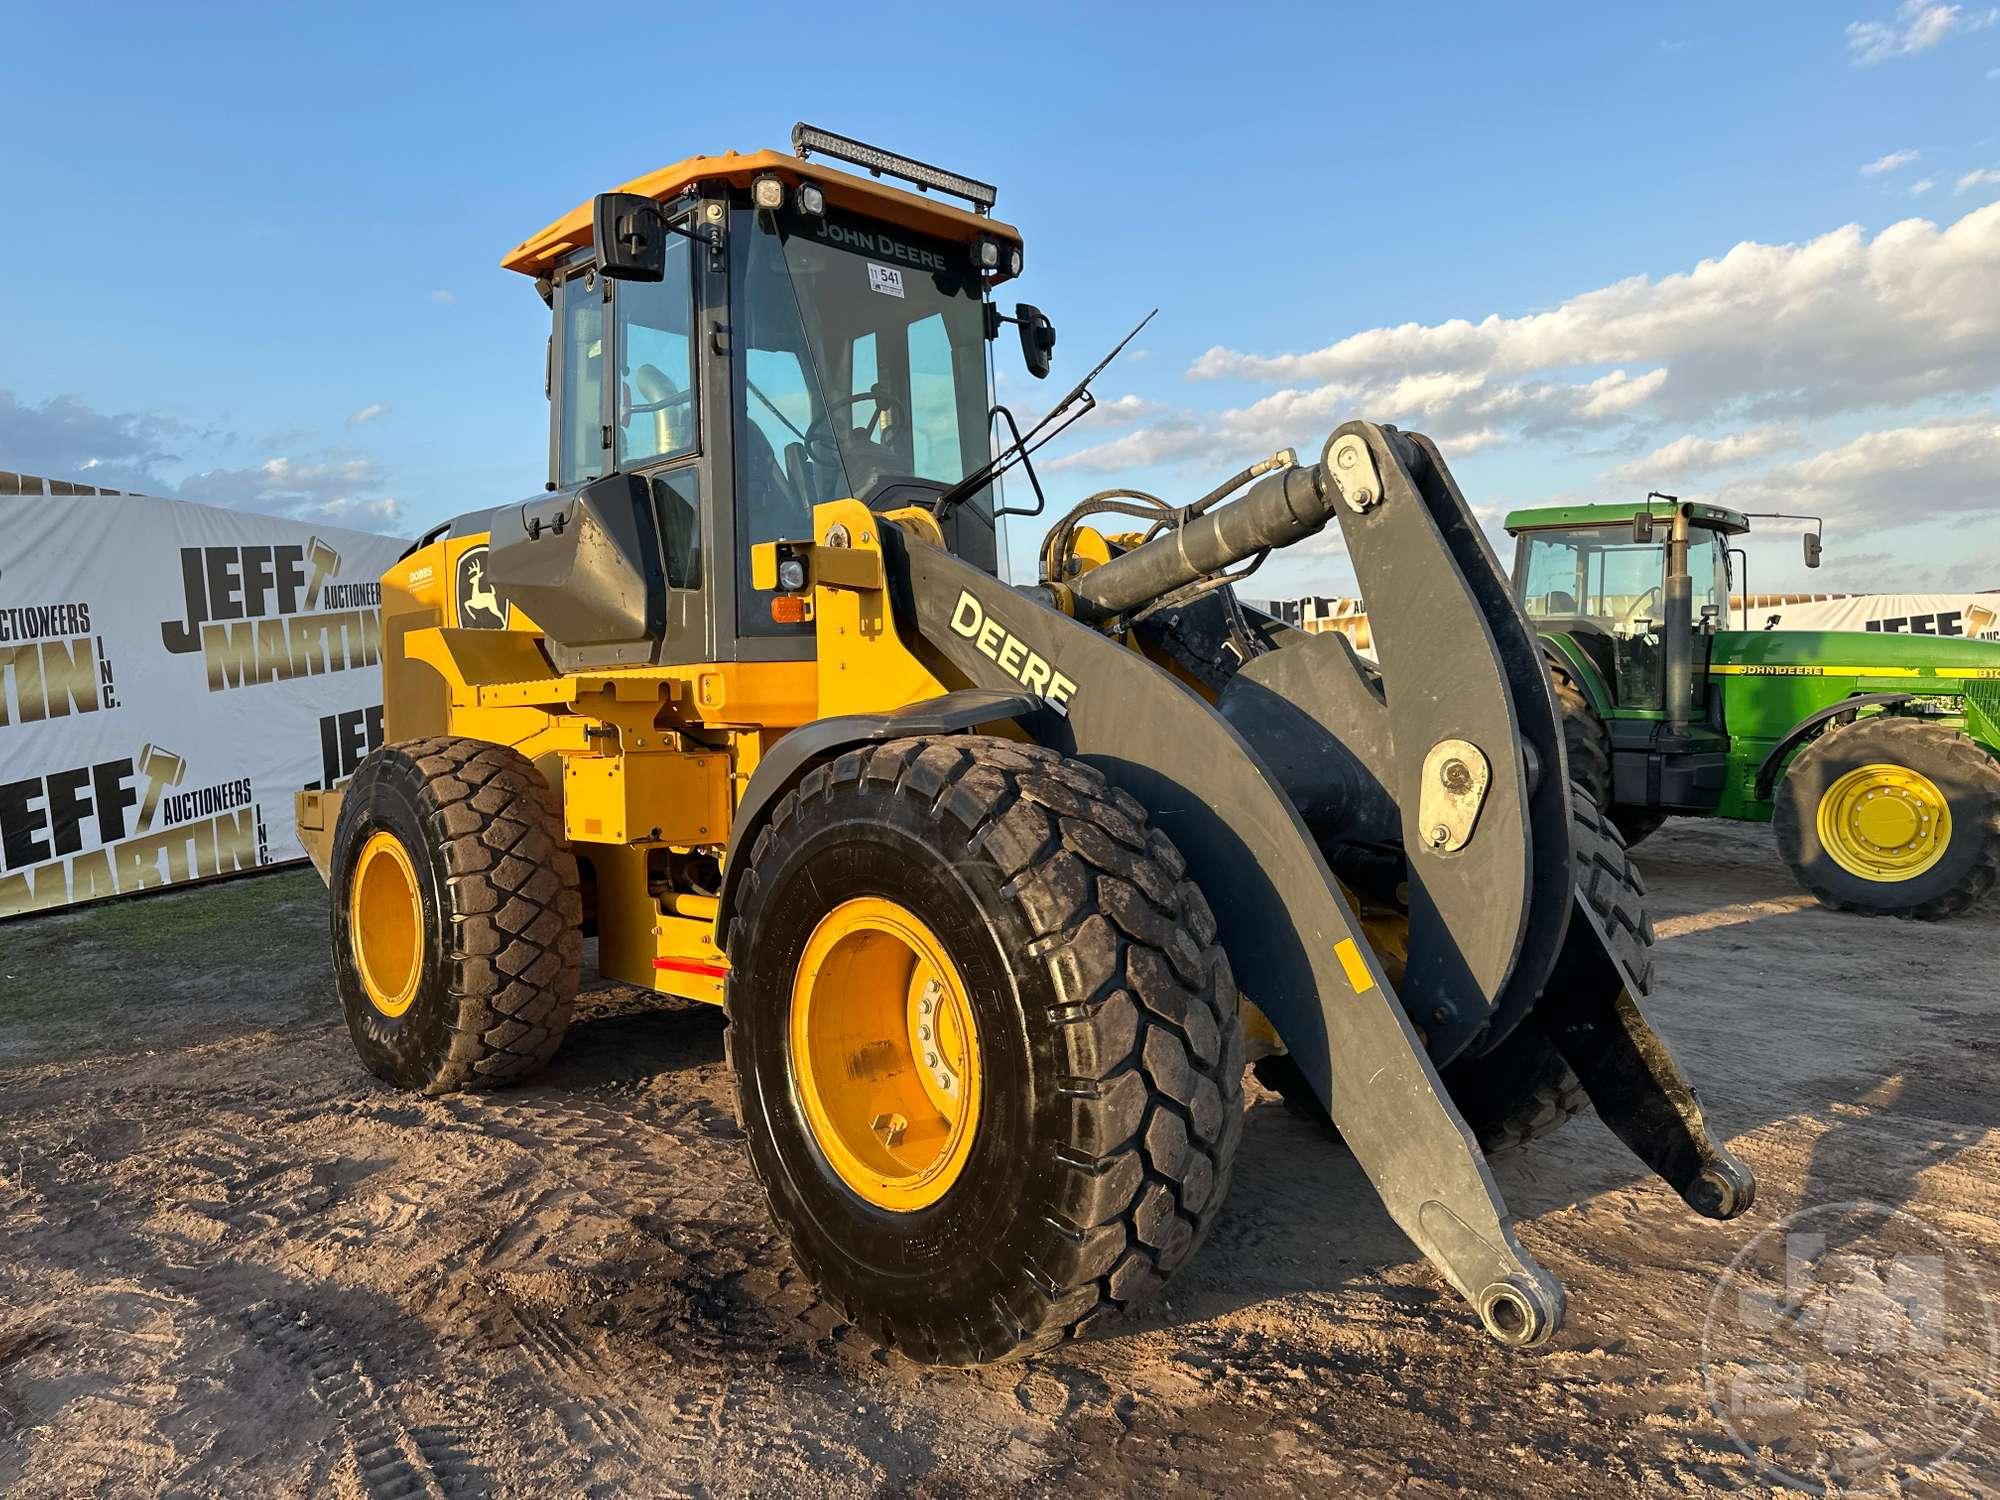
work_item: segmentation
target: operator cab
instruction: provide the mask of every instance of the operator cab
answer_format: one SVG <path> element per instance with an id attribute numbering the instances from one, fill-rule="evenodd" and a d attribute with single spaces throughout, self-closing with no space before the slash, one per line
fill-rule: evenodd
<path id="1" fill-rule="evenodd" d="M 1002 322 L 1019 322 L 1031 372 L 1046 374 L 1054 328 L 1032 307 L 1003 318 L 989 297 L 1023 266 L 1020 234 L 990 217 L 992 187 L 802 125 L 793 132 L 794 153 L 691 158 L 584 205 L 511 252 L 502 264 L 535 276 L 552 311 L 550 494 L 492 514 L 494 580 L 543 630 L 560 667 L 806 658 L 813 648 L 811 623 L 773 611 L 774 593 L 754 586 L 750 550 L 759 543 L 810 538 L 814 505 L 853 496 L 882 511 L 930 505 L 992 457 L 992 343 Z M 947 546 L 970 563 L 997 573 L 1004 550 L 990 482 L 950 508 L 942 522 Z M 831 155 L 972 202 L 970 211 L 807 159 Z"/>

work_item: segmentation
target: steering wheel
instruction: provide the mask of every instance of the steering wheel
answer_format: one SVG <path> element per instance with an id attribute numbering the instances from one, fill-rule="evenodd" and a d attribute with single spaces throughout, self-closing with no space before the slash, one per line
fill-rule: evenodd
<path id="1" fill-rule="evenodd" d="M 1637 634 L 1639 622 L 1643 619 L 1657 620 L 1658 616 L 1651 614 L 1650 607 L 1654 604 L 1659 604 L 1663 614 L 1663 595 L 1660 586 L 1651 586 L 1624 612 L 1618 623 L 1620 629 L 1629 634 Z"/>
<path id="2" fill-rule="evenodd" d="M 867 390 L 830 400 L 821 412 L 814 416 L 802 437 L 808 457 L 816 464 L 839 464 L 841 456 L 832 421 L 835 414 L 849 411 L 864 400 L 876 405 L 878 417 L 887 413 L 895 426 L 907 425 L 908 409 L 895 397 L 886 393 L 879 382 Z"/>

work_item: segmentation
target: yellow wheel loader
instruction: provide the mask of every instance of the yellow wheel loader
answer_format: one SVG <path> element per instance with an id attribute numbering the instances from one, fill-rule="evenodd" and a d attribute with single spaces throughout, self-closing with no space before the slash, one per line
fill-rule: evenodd
<path id="1" fill-rule="evenodd" d="M 341 789 L 301 794 L 300 831 L 330 885 L 332 954 L 349 1029 L 365 1066 L 394 1085 L 433 1094 L 525 1078 L 560 1046 L 590 935 L 607 978 L 723 1006 L 747 1153 L 801 1264 L 852 1324 L 920 1361 L 972 1364 L 1040 1350 L 1140 1304 L 1192 1256 L 1223 1205 L 1241 1132 L 1247 1030 L 1281 1084 L 1329 1116 L 1401 1227 L 1503 1343 L 1540 1344 L 1563 1318 L 1561 1287 L 1518 1242 L 1484 1156 L 1557 1124 L 1585 1103 L 1700 1214 L 1727 1219 L 1750 1205 L 1752 1176 L 1709 1135 L 1693 1093 L 1638 1009 L 1652 967 L 1642 889 L 1614 832 L 1567 782 L 1560 726 L 1535 640 L 1436 448 L 1422 436 L 1352 421 L 1307 462 L 1276 454 L 1187 505 L 1125 490 L 1094 496 L 1050 528 L 1036 582 L 1004 582 L 1004 520 L 1041 510 L 1029 453 L 1092 402 L 1086 382 L 996 454 L 989 345 L 1013 322 L 1031 372 L 1046 375 L 1055 330 L 1032 306 L 1002 316 L 992 295 L 1022 269 L 1023 243 L 976 180 L 801 125 L 790 152 L 691 158 L 592 200 L 507 255 L 550 305 L 551 478 L 539 496 L 456 519 L 423 537 L 382 582 L 386 741 Z M 1245 566 L 1338 522 L 1372 612 L 1380 665 L 1244 607 L 1231 585 Z M 996 477 L 1013 469 L 1038 498 L 1009 510 Z"/>

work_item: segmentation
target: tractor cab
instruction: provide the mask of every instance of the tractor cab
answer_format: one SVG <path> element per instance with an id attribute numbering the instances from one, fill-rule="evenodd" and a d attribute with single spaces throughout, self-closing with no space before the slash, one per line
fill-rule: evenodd
<path id="1" fill-rule="evenodd" d="M 1512 512 L 1504 524 L 1517 541 L 1513 589 L 1549 654 L 1566 720 L 1593 726 L 1588 734 L 1570 736 L 1573 771 L 1603 803 L 1647 809 L 1646 820 L 1620 822 L 1630 838 L 1666 811 L 1712 811 L 1725 790 L 1729 743 L 1720 695 L 1711 691 L 1710 657 L 1715 633 L 1727 627 L 1731 592 L 1730 542 L 1750 529 L 1749 518 L 1736 512 L 1654 493 L 1639 509 L 1607 503 Z"/>
<path id="2" fill-rule="evenodd" d="M 1513 586 L 1526 614 L 1544 634 L 1565 634 L 1595 665 L 1620 711 L 1668 720 L 1680 709 L 1690 721 L 1705 717 L 1708 641 L 1718 629 L 1727 628 L 1731 589 L 1730 540 L 1750 530 L 1749 519 L 1734 511 L 1655 496 L 1640 510 L 1610 504 L 1539 509 L 1510 514 L 1505 525 L 1517 543 Z"/>
<path id="3" fill-rule="evenodd" d="M 503 266 L 532 276 L 554 316 L 546 385 L 552 408 L 547 494 L 491 513 L 492 580 L 502 597 L 542 628 L 562 667 L 801 659 L 812 654 L 812 626 L 777 589 L 757 586 L 750 559 L 757 544 L 810 535 L 813 506 L 851 496 L 880 512 L 929 505 L 989 462 L 993 403 L 990 346 L 1005 321 L 1018 323 L 1030 371 L 1045 375 L 1055 331 L 1033 307 L 1004 318 L 990 296 L 1023 268 L 1021 235 L 990 216 L 995 190 L 977 181 L 802 125 L 793 132 L 793 152 L 689 158 L 580 206 L 504 256 Z M 950 550 L 991 574 L 1004 554 L 992 484 L 986 484 L 940 517 Z M 841 172 L 812 157 L 848 160 L 874 175 Z M 927 196 L 932 191 L 965 199 L 968 209 Z"/>

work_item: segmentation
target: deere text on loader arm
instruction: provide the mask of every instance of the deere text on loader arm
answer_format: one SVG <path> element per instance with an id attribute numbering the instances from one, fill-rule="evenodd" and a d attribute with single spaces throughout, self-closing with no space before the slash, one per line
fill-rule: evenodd
<path id="1" fill-rule="evenodd" d="M 1054 329 L 1031 307 L 1002 319 L 991 294 L 1021 270 L 1023 247 L 980 182 L 801 126 L 791 152 L 689 158 L 571 212 L 506 256 L 552 306 L 550 487 L 536 498 L 461 517 L 427 536 L 383 580 L 385 740 L 342 789 L 300 797 L 302 836 L 330 883 L 333 960 L 351 1035 L 367 1067 L 396 1086 L 435 1094 L 525 1078 L 554 1054 L 572 1009 L 586 933 L 607 978 L 722 1005 L 749 1157 L 800 1263 L 853 1324 L 919 1360 L 969 1364 L 1044 1349 L 1142 1302 L 1191 1257 L 1223 1205 L 1242 1126 L 1246 1027 L 1340 1132 L 1397 1222 L 1503 1343 L 1540 1344 L 1563 1318 L 1561 1286 L 1519 1243 L 1484 1155 L 1558 1124 L 1585 1103 L 1698 1213 L 1728 1219 L 1750 1205 L 1752 1176 L 1711 1137 L 1690 1088 L 1639 1010 L 1653 963 L 1642 895 L 1613 830 L 1567 787 L 1560 729 L 1534 637 L 1436 448 L 1422 436 L 1350 421 L 1307 464 L 1281 453 L 1184 507 L 1128 490 L 1091 498 L 1050 530 L 1037 584 L 1002 582 L 987 343 L 1015 320 L 1032 370 L 1045 374 Z M 1380 667 L 1242 607 L 1228 571 L 1338 523 L 1375 617 Z M 1139 522 L 1115 537 L 1084 522 L 1106 512 Z"/>

